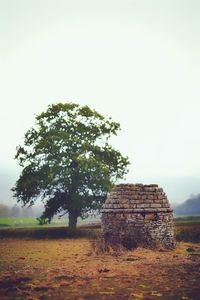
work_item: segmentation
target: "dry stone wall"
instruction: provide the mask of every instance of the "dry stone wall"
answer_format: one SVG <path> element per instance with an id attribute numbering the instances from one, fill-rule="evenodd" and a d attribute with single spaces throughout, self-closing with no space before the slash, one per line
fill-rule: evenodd
<path id="1" fill-rule="evenodd" d="M 163 189 L 154 184 L 149 185 L 137 184 L 120 184 L 115 186 L 104 204 L 102 211 L 102 233 L 105 240 L 111 243 L 121 243 L 126 247 L 131 249 L 137 246 L 154 247 L 161 245 L 166 248 L 174 248 L 175 244 L 174 239 L 174 234 L 173 213 L 166 195 L 163 190 Z"/>

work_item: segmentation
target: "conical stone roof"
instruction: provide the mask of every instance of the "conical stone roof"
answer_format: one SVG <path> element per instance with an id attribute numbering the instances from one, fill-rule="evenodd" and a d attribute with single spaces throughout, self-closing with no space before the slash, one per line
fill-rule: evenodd
<path id="1" fill-rule="evenodd" d="M 122 212 L 120 211 L 129 212 L 159 212 L 157 211 L 164 212 L 172 212 L 169 202 L 165 193 L 164 193 L 162 188 L 155 184 L 146 185 L 140 184 L 119 184 L 113 188 L 111 193 L 108 197 L 103 207 L 102 212 Z"/>

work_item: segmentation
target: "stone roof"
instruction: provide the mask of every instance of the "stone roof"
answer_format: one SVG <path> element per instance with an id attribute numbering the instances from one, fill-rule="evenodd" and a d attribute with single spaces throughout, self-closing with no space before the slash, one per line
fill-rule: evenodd
<path id="1" fill-rule="evenodd" d="M 162 188 L 155 184 L 144 185 L 142 184 L 119 184 L 114 187 L 111 192 L 103 206 L 102 212 L 133 212 L 137 213 L 142 212 L 168 212 L 172 211 L 169 202 L 165 193 L 164 193 Z"/>

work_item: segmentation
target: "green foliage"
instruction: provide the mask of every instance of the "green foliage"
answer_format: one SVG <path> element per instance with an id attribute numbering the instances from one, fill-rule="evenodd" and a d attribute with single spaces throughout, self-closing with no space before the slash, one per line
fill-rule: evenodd
<path id="1" fill-rule="evenodd" d="M 62 214 L 69 213 L 69 226 L 75 228 L 78 216 L 85 217 L 90 212 L 101 208 L 107 194 L 117 179 L 122 178 L 126 173 L 129 162 L 127 157 L 123 157 L 120 152 L 115 149 L 107 142 L 112 135 L 116 135 L 120 127 L 119 123 L 113 122 L 111 118 L 106 118 L 101 115 L 87 106 L 81 106 L 73 103 L 57 104 L 48 106 L 47 111 L 42 113 L 36 117 L 36 122 L 35 126 L 26 132 L 23 146 L 18 146 L 17 151 L 16 158 L 23 170 L 13 189 L 15 198 L 24 205 L 33 205 L 36 200 L 40 197 L 45 205 L 45 210 L 41 217 L 40 222 L 51 221 L 52 217 L 58 213 Z"/>

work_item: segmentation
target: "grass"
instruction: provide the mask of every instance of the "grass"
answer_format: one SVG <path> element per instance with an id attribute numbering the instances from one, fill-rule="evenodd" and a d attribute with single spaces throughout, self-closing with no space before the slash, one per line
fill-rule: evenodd
<path id="1" fill-rule="evenodd" d="M 91 218 L 84 220 L 79 220 L 79 226 L 78 230 L 74 231 L 69 230 L 66 226 L 68 222 L 67 218 L 59 219 L 53 219 L 51 224 L 41 226 L 35 218 L 24 217 L 22 218 L 0 218 L 0 238 L 19 238 L 40 239 L 44 239 L 51 238 L 49 239 L 64 238 L 72 238 L 87 237 L 92 238 L 97 236 L 100 230 L 99 218 Z M 176 237 L 177 241 L 194 242 L 200 242 L 200 215 L 193 216 L 183 216 L 174 218 L 175 224 Z M 87 223 L 94 224 L 87 226 Z"/>
<path id="2" fill-rule="evenodd" d="M 122 299 L 137 300 L 153 300 L 157 299 L 168 300 L 173 300 L 177 299 L 184 300 L 199 300 L 200 289 L 199 282 L 199 257 L 200 245 L 188 243 L 177 243 L 177 248 L 171 251 L 162 251 L 139 248 L 132 251 L 123 251 L 116 256 L 111 253 L 95 254 L 91 246 L 91 240 L 85 238 L 69 239 L 65 238 L 52 240 L 48 239 L 39 240 L 19 239 L 0 239 L 0 299 L 5 300 L 26 300 L 40 299 L 47 300 L 73 300 L 77 299 L 100 300 Z M 46 228 L 46 230 L 53 230 L 57 228 Z M 188 252 L 188 249 L 193 249 L 193 252 Z"/>
<path id="3" fill-rule="evenodd" d="M 38 221 L 36 218 L 30 217 L 1 217 L 0 220 L 0 227 L 31 227 L 40 226 Z M 46 226 L 59 226 L 63 224 L 67 224 L 67 219 L 60 219 L 56 218 L 52 220 L 51 224 L 47 224 Z"/>
<path id="4" fill-rule="evenodd" d="M 95 238 L 99 236 L 100 230 L 100 225 L 84 225 L 80 226 L 75 230 L 70 230 L 66 226 L 64 227 L 59 226 L 43 227 L 44 226 L 17 228 L 19 227 L 1 228 L 0 231 L 0 238 L 15 238 L 38 239 L 49 239 L 72 238 L 84 238 L 82 237 L 91 238 Z M 183 241 L 187 242 L 200 243 L 200 224 L 197 223 L 190 226 L 180 225 L 175 225 L 176 239 L 178 241 Z"/>
<path id="5" fill-rule="evenodd" d="M 182 222 L 186 223 L 191 222 L 200 223 L 200 215 L 175 215 L 174 217 L 174 221 L 177 223 L 184 223 Z"/>
<path id="6" fill-rule="evenodd" d="M 98 234 L 100 230 L 99 228 L 92 227 L 86 227 L 86 226 L 82 228 L 78 228 L 77 230 L 71 230 L 66 227 L 36 227 L 28 228 L 30 227 L 22 228 L 8 228 L 0 229 L 0 238 L 18 238 L 39 239 L 50 239 L 71 238 L 80 238 L 84 237 L 91 238 L 95 238 Z"/>
<path id="7" fill-rule="evenodd" d="M 195 227 L 194 225 L 191 229 L 191 227 L 180 228 L 182 227 L 177 228 L 176 233 L 176 240 L 179 241 L 191 242 L 196 243 L 200 243 L 200 226 Z"/>
<path id="8" fill-rule="evenodd" d="M 186 215 L 188 214 L 182 215 L 183 214 L 179 215 L 175 214 L 174 217 L 176 219 L 189 219 L 189 218 L 193 219 L 200 218 L 200 214 Z"/>
<path id="9" fill-rule="evenodd" d="M 36 218 L 32 217 L 0 217 L 0 227 L 23 227 L 21 228 L 28 227 L 41 227 L 41 225 L 39 225 L 39 223 Z M 51 223 L 50 224 L 42 225 L 44 227 L 60 226 L 64 226 L 68 224 L 68 219 L 67 217 L 59 219 L 60 218 L 53 218 Z M 94 223 L 99 221 L 99 218 L 91 217 L 90 218 L 83 220 L 79 218 L 78 220 L 78 224 L 83 225 L 89 223 Z"/>
<path id="10" fill-rule="evenodd" d="M 41 227 L 41 225 L 39 225 L 39 223 L 36 218 L 30 217 L 0 217 L 0 227 L 10 227 L 14 228 L 15 227 L 23 227 L 21 228 L 28 227 Z M 200 223 L 200 215 L 185 215 L 177 216 L 177 214 L 174 218 L 175 224 L 180 225 L 191 225 L 195 223 Z M 68 219 L 66 216 L 65 218 L 57 219 L 59 218 L 54 218 L 50 224 L 44 225 L 42 226 L 45 227 L 60 226 L 64 226 L 68 224 Z M 84 220 L 83 221 L 80 217 L 78 220 L 78 225 L 82 225 L 90 223 L 96 223 L 100 221 L 100 218 L 91 217 Z"/>
<path id="11" fill-rule="evenodd" d="M 174 221 L 176 225 L 182 225 L 187 226 L 187 225 L 189 226 L 194 224 L 198 224 L 199 223 L 200 225 L 200 215 L 182 215 L 180 216 L 175 216 Z"/>
<path id="12" fill-rule="evenodd" d="M 80 225 L 76 231 L 71 231 L 65 226 L 38 226 L 32 227 L 28 225 L 23 227 L 12 225 L 8 227 L 0 228 L 0 299 L 10 300 L 39 299 L 49 300 L 90 299 L 94 300 L 107 299 L 123 299 L 148 300 L 160 299 L 164 300 L 177 299 L 198 300 L 200 292 L 199 282 L 200 268 L 200 243 L 200 222 L 189 226 L 187 222 L 183 224 L 179 223 L 175 225 L 177 233 L 176 237 L 178 241 L 175 249 L 171 251 L 164 251 L 139 248 L 132 251 L 117 253 L 103 253 L 97 254 L 93 246 L 100 231 L 100 225 Z M 30 218 L 22 218 L 26 224 L 30 222 Z"/>

